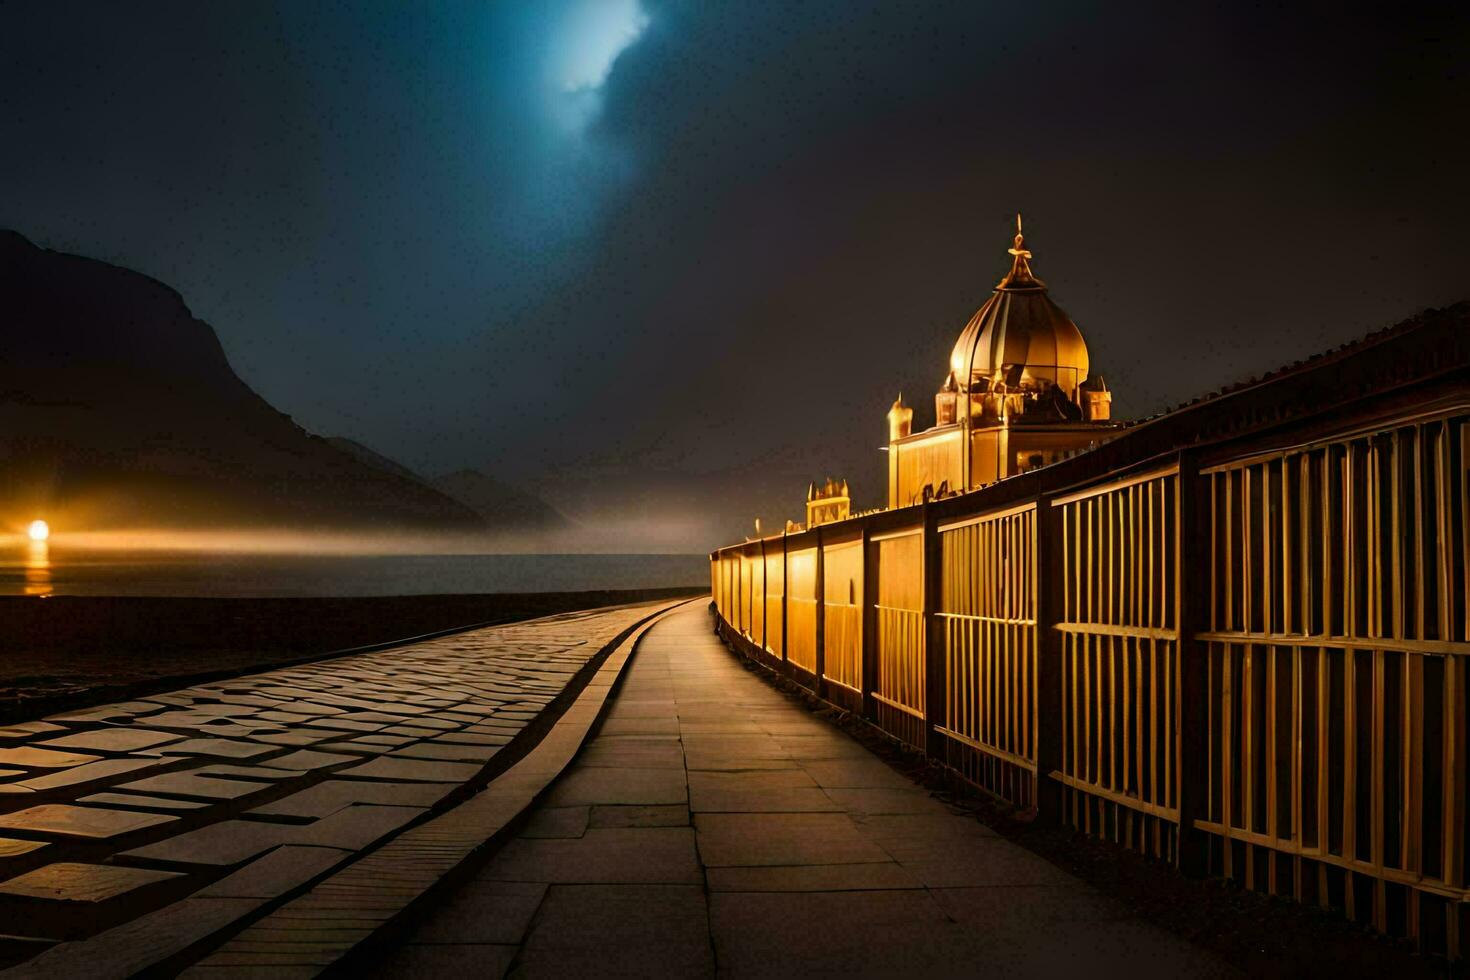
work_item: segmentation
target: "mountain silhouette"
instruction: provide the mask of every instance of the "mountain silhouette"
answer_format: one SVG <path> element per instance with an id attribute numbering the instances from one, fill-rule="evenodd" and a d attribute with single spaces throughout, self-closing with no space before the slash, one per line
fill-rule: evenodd
<path id="1" fill-rule="evenodd" d="M 538 497 L 503 483 L 478 470 L 462 469 L 433 479 L 432 485 L 445 494 L 469 506 L 493 527 L 504 527 L 539 533 L 567 530 L 573 525 L 562 513 Z"/>
<path id="2" fill-rule="evenodd" d="M 346 437 L 326 437 L 327 442 L 371 466 L 426 484 L 475 511 L 491 529 L 535 533 L 567 530 L 573 525 L 563 514 L 537 496 L 497 480 L 478 470 L 463 469 L 432 479 L 425 478 L 409 468 L 357 441 Z"/>
<path id="3" fill-rule="evenodd" d="M 234 373 L 212 327 L 193 316 L 178 292 L 142 274 L 95 260 L 39 248 L 16 232 L 0 230 L 0 314 L 5 346 L 0 362 L 0 521 L 14 525 L 41 515 L 66 528 L 261 526 L 483 530 L 486 523 L 476 511 L 409 474 L 368 462 L 311 433 L 266 402 Z"/>

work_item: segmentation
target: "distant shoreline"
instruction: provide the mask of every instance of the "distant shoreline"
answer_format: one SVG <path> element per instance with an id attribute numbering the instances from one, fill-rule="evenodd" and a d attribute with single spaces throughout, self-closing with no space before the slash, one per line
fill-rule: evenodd
<path id="1" fill-rule="evenodd" d="M 578 609 L 700 594 L 700 587 L 667 588 L 491 594 L 301 598 L 264 598 L 52 596 L 45 599 L 0 595 L 0 723 L 8 724 L 98 704 L 142 697 L 194 683 L 283 666 L 367 646 L 386 644 L 477 624 L 522 620 Z"/>

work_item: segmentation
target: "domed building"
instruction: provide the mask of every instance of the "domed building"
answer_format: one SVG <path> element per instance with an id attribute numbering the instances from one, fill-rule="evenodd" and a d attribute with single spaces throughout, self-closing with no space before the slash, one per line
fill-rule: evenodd
<path id="1" fill-rule="evenodd" d="M 1122 426 L 1110 418 L 1111 395 L 1100 377 L 1091 375 L 1087 346 L 1076 324 L 1051 298 L 1046 284 L 1032 272 L 1018 214 L 1011 268 L 960 334 L 951 353 L 946 377 L 935 396 L 935 426 L 922 432 L 912 433 L 913 411 L 899 399 L 889 411 L 889 507 L 904 506 L 932 495 L 973 489 L 1083 451 L 1111 438 Z"/>

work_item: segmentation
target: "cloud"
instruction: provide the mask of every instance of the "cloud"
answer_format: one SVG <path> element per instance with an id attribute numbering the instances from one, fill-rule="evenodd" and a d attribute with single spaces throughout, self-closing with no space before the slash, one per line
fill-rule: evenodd
<path id="1" fill-rule="evenodd" d="M 603 104 L 603 88 L 617 58 L 645 32 L 650 21 L 638 0 L 573 0 L 550 19 L 544 73 L 547 89 L 547 101 L 552 118 L 566 131 L 581 133 L 600 114 Z"/>

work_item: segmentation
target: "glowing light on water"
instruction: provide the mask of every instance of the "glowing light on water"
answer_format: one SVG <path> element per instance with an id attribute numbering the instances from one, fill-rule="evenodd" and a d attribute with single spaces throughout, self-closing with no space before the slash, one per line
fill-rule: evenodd
<path id="1" fill-rule="evenodd" d="M 46 596 L 52 594 L 53 588 L 49 547 L 45 536 L 34 537 L 34 527 L 27 530 L 31 535 L 24 564 L 24 594 L 32 596 Z"/>
<path id="2" fill-rule="evenodd" d="M 33 542 L 44 542 L 48 540 L 50 536 L 50 529 L 49 525 L 46 521 L 37 519 L 29 523 L 27 530 L 27 536 Z"/>

